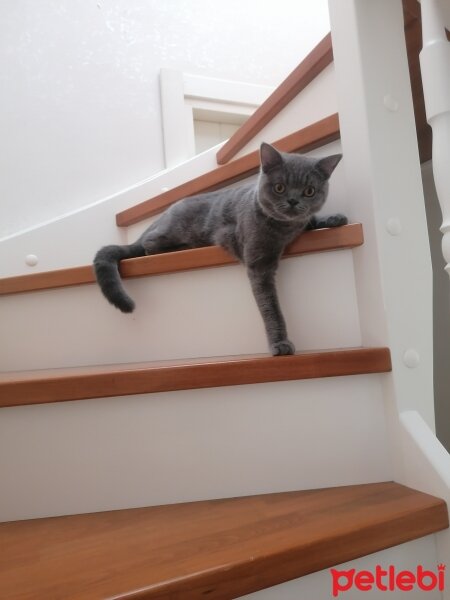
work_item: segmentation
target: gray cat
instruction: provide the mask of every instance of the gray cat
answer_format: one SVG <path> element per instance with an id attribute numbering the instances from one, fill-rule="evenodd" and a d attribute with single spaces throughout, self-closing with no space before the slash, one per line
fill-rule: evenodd
<path id="1" fill-rule="evenodd" d="M 264 322 L 270 349 L 272 355 L 287 355 L 295 352 L 292 342 L 288 340 L 285 322 L 280 308 L 275 285 L 275 273 L 285 246 L 305 230 L 340 226 L 347 223 L 347 218 L 341 214 L 318 219 L 315 215 L 322 207 L 328 194 L 328 180 L 343 155 L 338 154 L 319 159 L 293 154 L 282 153 L 264 142 L 260 149 L 261 167 L 258 180 L 233 189 L 226 189 L 185 198 L 172 205 L 133 244 L 121 246 L 115 245 L 105 246 L 96 253 L 94 264 L 97 280 L 106 299 L 123 312 L 128 313 L 134 310 L 135 304 L 123 288 L 118 267 L 119 260 L 140 256 L 219 244 L 245 265 L 255 298 Z"/>

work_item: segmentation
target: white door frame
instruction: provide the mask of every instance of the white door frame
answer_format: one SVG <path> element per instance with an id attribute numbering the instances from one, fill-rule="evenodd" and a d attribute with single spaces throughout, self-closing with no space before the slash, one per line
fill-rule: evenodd
<path id="1" fill-rule="evenodd" d="M 163 131 L 165 166 L 169 168 L 181 163 L 195 155 L 194 119 L 199 117 L 205 120 L 220 120 L 224 122 L 243 123 L 273 91 L 274 87 L 188 74 L 176 69 L 162 68 L 160 72 L 160 87 Z"/>

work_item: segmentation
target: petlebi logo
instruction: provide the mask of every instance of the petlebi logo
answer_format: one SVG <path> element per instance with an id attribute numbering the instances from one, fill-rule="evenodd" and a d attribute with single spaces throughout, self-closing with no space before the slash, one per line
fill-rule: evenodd
<path id="1" fill-rule="evenodd" d="M 408 570 L 397 570 L 392 564 L 385 568 L 378 564 L 373 571 L 352 569 L 346 570 L 330 569 L 332 580 L 332 593 L 333 597 L 337 597 L 352 589 L 356 589 L 362 592 L 370 591 L 376 589 L 383 591 L 391 591 L 398 590 L 407 592 L 418 589 L 425 591 L 439 590 L 442 591 L 445 589 L 445 575 L 446 565 L 440 563 L 435 571 L 425 569 L 422 565 L 418 565 L 414 571 Z"/>

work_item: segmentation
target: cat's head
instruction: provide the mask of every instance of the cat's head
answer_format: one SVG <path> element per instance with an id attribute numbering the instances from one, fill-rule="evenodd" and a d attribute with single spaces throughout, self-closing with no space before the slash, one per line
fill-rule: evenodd
<path id="1" fill-rule="evenodd" d="M 280 221 L 289 221 L 304 222 L 321 209 L 326 199 L 328 192 L 328 181 L 332 173 L 342 157 L 341 153 L 318 159 L 297 154 L 291 154 L 279 152 L 272 146 L 263 142 L 260 149 L 261 167 L 258 185 L 258 199 L 261 207 L 268 216 Z"/>

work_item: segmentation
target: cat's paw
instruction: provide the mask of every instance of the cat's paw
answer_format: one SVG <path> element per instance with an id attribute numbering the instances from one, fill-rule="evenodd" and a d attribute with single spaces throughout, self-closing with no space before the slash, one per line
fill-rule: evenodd
<path id="1" fill-rule="evenodd" d="M 346 225 L 348 224 L 348 220 L 347 217 L 341 214 L 337 214 L 335 215 L 329 216 L 326 220 L 326 227 L 337 227 L 341 226 Z"/>
<path id="2" fill-rule="evenodd" d="M 291 355 L 295 353 L 295 348 L 292 342 L 287 339 L 270 345 L 271 354 L 274 356 L 285 355 Z"/>

